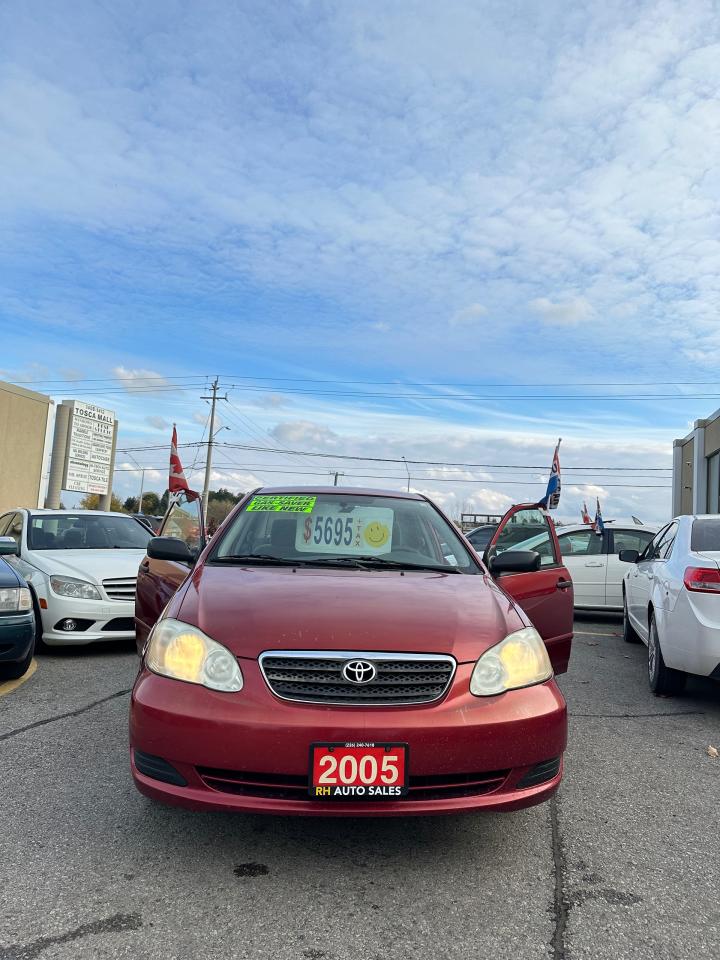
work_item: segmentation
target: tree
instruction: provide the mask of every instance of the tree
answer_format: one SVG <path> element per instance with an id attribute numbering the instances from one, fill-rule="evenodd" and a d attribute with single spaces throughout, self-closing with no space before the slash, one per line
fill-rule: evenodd
<path id="1" fill-rule="evenodd" d="M 138 498 L 134 497 L 127 497 L 123 504 L 123 510 L 128 513 L 133 513 L 137 512 Z"/>
<path id="2" fill-rule="evenodd" d="M 97 494 L 87 494 L 80 500 L 79 509 L 96 510 L 100 510 L 100 496 Z M 123 504 L 115 494 L 111 494 L 111 499 L 110 510 L 117 512 L 123 512 Z"/>
<path id="3" fill-rule="evenodd" d="M 142 513 L 149 515 L 158 515 L 162 512 L 160 506 L 161 500 L 158 494 L 149 490 L 148 492 L 143 494 L 142 503 Z"/>

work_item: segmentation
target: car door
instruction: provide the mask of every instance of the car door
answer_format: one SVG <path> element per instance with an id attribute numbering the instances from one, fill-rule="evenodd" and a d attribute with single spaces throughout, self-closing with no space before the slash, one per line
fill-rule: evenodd
<path id="1" fill-rule="evenodd" d="M 562 562 L 554 526 L 546 514 L 535 505 L 521 504 L 510 509 L 500 522 L 485 552 L 486 564 L 494 556 L 507 550 L 524 550 L 526 541 L 532 541 L 531 549 L 540 555 L 540 569 L 529 573 L 509 573 L 498 576 L 497 581 L 500 587 L 521 606 L 545 642 L 555 673 L 561 673 L 567 670 L 570 655 L 573 629 L 573 589 L 571 577 Z"/>
<path id="2" fill-rule="evenodd" d="M 652 541 L 654 536 L 652 532 L 635 528 L 614 528 L 606 530 L 606 536 L 610 541 L 607 556 L 606 579 L 606 605 L 611 608 L 621 609 L 623 605 L 622 594 L 622 582 L 628 571 L 628 564 L 619 560 L 619 551 L 628 549 L 637 550 L 641 555 Z"/>
<path id="3" fill-rule="evenodd" d="M 192 564 L 173 561 L 152 559 L 146 555 L 140 563 L 137 582 L 135 612 L 137 648 L 139 652 L 143 649 L 150 631 L 175 592 L 187 578 L 192 568 Z M 183 494 L 170 506 L 157 535 L 182 540 L 197 558 L 207 542 L 200 499 L 190 500 Z"/>
<path id="4" fill-rule="evenodd" d="M 636 624 L 640 626 L 643 637 L 647 639 L 648 631 L 648 611 L 650 598 L 656 575 L 656 565 L 663 562 L 661 555 L 670 537 L 674 538 L 674 531 L 677 524 L 670 523 L 661 529 L 641 555 L 629 574 L 627 586 L 628 608 L 631 615 Z"/>
<path id="5" fill-rule="evenodd" d="M 558 541 L 563 562 L 570 574 L 573 584 L 575 607 L 604 607 L 606 603 L 606 573 L 608 556 L 607 551 L 607 534 L 597 534 L 592 528 L 558 533 Z"/>

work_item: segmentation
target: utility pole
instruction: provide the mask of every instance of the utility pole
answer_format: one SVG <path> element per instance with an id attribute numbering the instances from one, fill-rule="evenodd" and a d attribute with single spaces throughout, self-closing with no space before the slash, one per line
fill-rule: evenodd
<path id="1" fill-rule="evenodd" d="M 219 384 L 217 376 L 211 386 L 212 392 L 212 396 L 201 397 L 201 399 L 211 401 L 211 410 L 209 430 L 209 436 L 207 446 L 206 464 L 202 500 L 203 519 L 207 523 L 207 517 L 212 460 L 212 456 L 215 433 L 215 418 L 218 388 Z M 227 395 L 219 398 L 227 401 Z"/>
<path id="2" fill-rule="evenodd" d="M 407 492 L 410 493 L 410 481 L 411 483 L 410 471 L 406 460 L 404 456 L 401 457 L 405 465 L 406 470 L 408 479 L 407 480 Z"/>
<path id="3" fill-rule="evenodd" d="M 144 488 L 144 484 L 145 468 L 143 468 L 132 454 L 128 454 L 131 460 L 136 464 L 138 468 L 141 473 L 140 493 L 138 501 L 138 508 L 136 512 L 138 514 L 142 514 L 142 505 Z"/>
<path id="4" fill-rule="evenodd" d="M 332 475 L 334 472 L 334 486 L 338 486 L 338 477 L 340 476 L 344 476 L 345 474 L 341 472 L 335 471 L 330 471 Z"/>

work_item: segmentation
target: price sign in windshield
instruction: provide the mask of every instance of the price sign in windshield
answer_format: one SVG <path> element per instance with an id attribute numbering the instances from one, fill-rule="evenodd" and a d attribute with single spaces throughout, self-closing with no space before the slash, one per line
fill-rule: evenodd
<path id="1" fill-rule="evenodd" d="M 298 518 L 295 545 L 298 551 L 312 553 L 326 553 L 338 556 L 380 555 L 391 552 L 394 511 L 388 508 L 356 507 L 349 511 L 343 511 L 341 505 L 327 505 L 319 504 L 310 516 Z"/>

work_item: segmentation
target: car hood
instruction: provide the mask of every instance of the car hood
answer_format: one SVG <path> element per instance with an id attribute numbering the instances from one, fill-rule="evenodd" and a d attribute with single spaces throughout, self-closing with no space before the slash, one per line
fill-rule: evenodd
<path id="1" fill-rule="evenodd" d="M 173 604 L 168 614 L 192 624 L 233 651 L 238 657 L 255 658 L 264 651 L 278 649 L 416 652 L 452 654 L 459 662 L 472 661 L 509 633 L 529 623 L 489 577 L 428 572 L 390 572 L 276 568 L 201 566 L 194 572 L 177 607 Z"/>
<path id="2" fill-rule="evenodd" d="M 139 563 L 145 555 L 145 550 L 83 550 L 59 550 L 30 552 L 25 559 L 35 567 L 47 574 L 73 577 L 99 584 L 104 579 L 137 578 Z"/>

